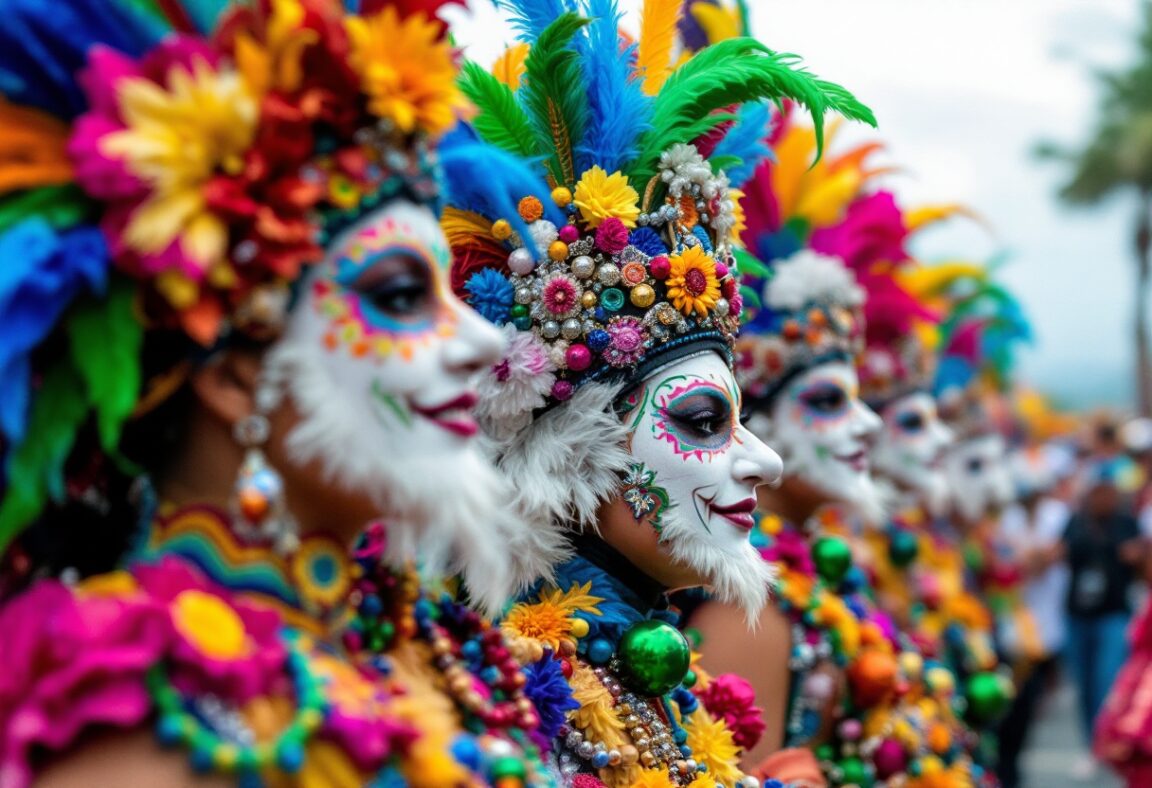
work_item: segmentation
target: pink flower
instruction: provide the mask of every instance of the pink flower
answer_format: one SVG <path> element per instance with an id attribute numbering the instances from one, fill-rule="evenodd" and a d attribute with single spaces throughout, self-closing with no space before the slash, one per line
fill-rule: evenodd
<path id="1" fill-rule="evenodd" d="M 554 317 L 567 317 L 574 313 L 579 307 L 580 289 L 574 280 L 563 275 L 557 274 L 544 283 L 542 290 L 542 302 L 545 310 Z"/>
<path id="2" fill-rule="evenodd" d="M 762 557 L 768 561 L 781 563 L 807 576 L 813 576 L 815 572 L 815 566 L 811 557 L 811 548 L 807 541 L 801 533 L 791 528 L 785 528 L 773 536 L 771 544 L 760 550 Z"/>
<path id="3" fill-rule="evenodd" d="M 628 245 L 629 237 L 629 230 L 620 219 L 613 217 L 608 217 L 602 220 L 596 231 L 596 246 L 603 251 L 610 254 L 615 254 L 621 251 Z"/>
<path id="4" fill-rule="evenodd" d="M 733 736 L 733 741 L 744 750 L 752 748 L 760 739 L 766 729 L 762 710 L 755 705 L 755 694 L 749 683 L 745 679 L 733 674 L 723 674 L 713 678 L 705 689 L 697 693 L 700 700 L 711 715 L 723 719 Z"/>
<path id="5" fill-rule="evenodd" d="M 842 258 L 850 268 L 859 273 L 867 272 L 875 263 L 901 263 L 909 258 L 904 245 L 908 232 L 901 212 L 890 192 L 880 191 L 858 200 L 851 205 L 841 223 L 832 227 L 818 229 L 813 232 L 810 245 L 814 251 Z"/>
<path id="6" fill-rule="evenodd" d="M 4 670 L 0 672 L 0 785 L 22 786 L 31 783 L 30 755 L 37 749 L 59 750 L 69 745 L 89 726 L 109 725 L 128 728 L 143 723 L 151 712 L 151 703 L 144 678 L 149 668 L 164 658 L 176 636 L 165 607 L 143 594 L 79 596 L 58 581 L 42 581 L 0 610 Z"/>
<path id="7" fill-rule="evenodd" d="M 615 367 L 626 367 L 638 363 L 644 353 L 644 344 L 647 337 L 646 327 L 638 318 L 624 317 L 612 321 L 607 329 L 610 339 L 608 347 L 603 351 L 603 358 L 611 365 Z"/>

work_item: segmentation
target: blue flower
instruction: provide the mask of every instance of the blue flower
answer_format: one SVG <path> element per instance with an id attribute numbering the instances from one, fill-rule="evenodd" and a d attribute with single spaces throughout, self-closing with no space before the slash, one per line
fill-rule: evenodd
<path id="1" fill-rule="evenodd" d="M 483 269 L 470 277 L 464 285 L 469 294 L 466 301 L 486 319 L 494 324 L 501 325 L 508 321 L 514 298 L 514 290 L 512 284 L 500 273 L 492 269 Z"/>
<path id="2" fill-rule="evenodd" d="M 666 245 L 657 232 L 648 227 L 642 227 L 633 231 L 630 235 L 629 243 L 650 257 L 667 254 L 668 250 Z"/>
<path id="3" fill-rule="evenodd" d="M 559 661 L 547 655 L 540 660 L 525 666 L 524 673 L 527 680 L 523 692 L 534 704 L 541 722 L 539 730 L 540 735 L 550 740 L 557 736 L 566 719 L 566 713 L 580 706 L 573 698 L 571 689 L 563 674 Z"/>
<path id="4" fill-rule="evenodd" d="M 28 414 L 31 384 L 31 355 L 53 330 L 66 310 L 77 297 L 86 292 L 104 293 L 109 267 L 108 251 L 99 229 L 88 225 L 59 233 L 41 219 L 28 219 L 0 235 L 0 299 L 0 367 L 0 434 L 12 445 L 18 444 L 24 436 Z"/>

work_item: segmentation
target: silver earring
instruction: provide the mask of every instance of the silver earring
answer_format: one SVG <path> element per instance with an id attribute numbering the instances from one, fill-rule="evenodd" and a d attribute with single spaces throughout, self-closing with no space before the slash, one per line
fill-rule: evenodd
<path id="1" fill-rule="evenodd" d="M 246 451 L 234 489 L 232 503 L 234 525 L 241 537 L 253 541 L 271 543 L 277 551 L 286 554 L 293 552 L 299 544 L 297 524 L 288 511 L 285 500 L 283 479 L 267 460 L 262 448 L 269 436 L 270 427 L 266 416 L 259 412 L 246 417 L 234 426 L 233 433 L 236 440 Z"/>

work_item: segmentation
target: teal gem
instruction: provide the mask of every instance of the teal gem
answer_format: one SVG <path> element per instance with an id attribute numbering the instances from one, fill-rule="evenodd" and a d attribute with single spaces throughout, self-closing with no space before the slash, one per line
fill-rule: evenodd
<path id="1" fill-rule="evenodd" d="M 625 298 L 623 292 L 617 288 L 607 288 L 600 294 L 600 302 L 603 307 L 610 311 L 617 311 L 622 308 Z"/>
<path id="2" fill-rule="evenodd" d="M 919 548 L 918 541 L 914 533 L 906 530 L 896 530 L 891 534 L 888 549 L 890 559 L 895 566 L 903 568 L 911 564 L 917 556 Z"/>
<path id="3" fill-rule="evenodd" d="M 666 622 L 655 620 L 645 620 L 636 623 L 625 632 L 618 645 L 617 652 L 622 664 L 622 680 L 628 688 L 645 697 L 654 697 L 664 695 L 683 682 L 690 666 L 690 650 L 687 640 L 681 632 Z"/>

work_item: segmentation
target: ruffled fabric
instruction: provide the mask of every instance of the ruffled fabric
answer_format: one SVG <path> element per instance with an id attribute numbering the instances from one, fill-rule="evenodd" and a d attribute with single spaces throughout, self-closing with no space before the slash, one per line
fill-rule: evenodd
<path id="1" fill-rule="evenodd" d="M 36 748 L 63 749 L 88 727 L 99 725 L 129 727 L 141 724 L 151 712 L 151 702 L 144 680 L 147 670 L 171 651 L 176 635 L 165 605 L 141 593 L 80 594 L 55 581 L 42 582 L 0 611 L 0 632 L 4 632 L 0 661 L 6 668 L 0 675 L 0 786 L 24 786 L 32 779 L 31 756 Z"/>

